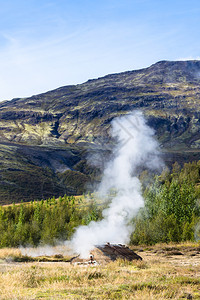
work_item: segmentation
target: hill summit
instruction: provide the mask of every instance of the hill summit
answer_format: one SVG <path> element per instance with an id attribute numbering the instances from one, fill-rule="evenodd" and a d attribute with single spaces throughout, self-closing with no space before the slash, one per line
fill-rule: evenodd
<path id="1" fill-rule="evenodd" d="M 146 116 L 149 124 L 154 128 L 161 146 L 165 151 L 174 155 L 172 160 L 178 159 L 182 161 L 199 157 L 200 141 L 200 61 L 160 61 L 147 68 L 115 74 L 108 75 L 104 77 L 88 81 L 82 84 L 66 86 L 41 94 L 26 98 L 17 98 L 0 103 L 0 189 L 3 198 L 11 201 L 14 197 L 19 201 L 23 194 L 23 200 L 33 199 L 34 193 L 29 184 L 30 178 L 41 188 L 37 190 L 36 198 L 44 197 L 66 193 L 77 193 L 82 192 L 72 185 L 72 178 L 77 178 L 78 184 L 87 182 L 89 172 L 85 162 L 87 149 L 94 147 L 101 148 L 102 144 L 109 143 L 109 130 L 111 120 L 117 116 L 128 113 L 136 109 L 142 110 Z M 12 178 L 20 178 L 25 180 L 24 185 Z M 41 174 L 36 176 L 39 180 L 33 179 L 35 174 Z"/>

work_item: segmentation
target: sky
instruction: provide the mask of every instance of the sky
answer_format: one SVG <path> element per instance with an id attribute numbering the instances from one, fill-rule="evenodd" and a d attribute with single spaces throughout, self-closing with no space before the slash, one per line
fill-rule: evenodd
<path id="1" fill-rule="evenodd" d="M 109 74 L 138 69 L 146 67 L 161 60 L 177 60 L 200 59 L 200 0 L 170 0 L 166 1 L 156 0 L 32 0 L 0 0 L 0 101 L 21 97 L 26 97 L 44 92 L 66 85 L 77 84 Z"/>

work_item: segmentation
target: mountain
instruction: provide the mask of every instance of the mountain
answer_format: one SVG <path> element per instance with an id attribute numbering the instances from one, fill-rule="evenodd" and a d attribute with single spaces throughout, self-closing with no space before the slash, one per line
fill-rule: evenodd
<path id="1" fill-rule="evenodd" d="M 70 194 L 82 192 L 84 184 L 94 175 L 92 168 L 87 165 L 86 161 L 88 149 L 95 149 L 101 152 L 102 146 L 110 142 L 109 134 L 110 122 L 115 117 L 139 109 L 143 111 L 150 125 L 155 129 L 157 137 L 165 154 L 165 161 L 170 162 L 177 160 L 181 162 L 194 159 L 199 159 L 200 147 L 200 61 L 161 61 L 147 68 L 110 75 L 104 77 L 88 81 L 82 84 L 61 87 L 52 91 L 26 98 L 17 98 L 0 103 L 0 201 L 5 202 L 20 201 L 20 199 L 27 200 L 66 193 Z"/>

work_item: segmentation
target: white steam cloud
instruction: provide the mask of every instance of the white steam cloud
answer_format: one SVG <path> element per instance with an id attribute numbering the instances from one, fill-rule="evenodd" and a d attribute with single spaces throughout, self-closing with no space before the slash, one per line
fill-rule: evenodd
<path id="1" fill-rule="evenodd" d="M 107 197 L 112 189 L 115 194 L 108 208 L 103 211 L 103 220 L 96 222 L 92 221 L 88 226 L 82 226 L 78 227 L 72 239 L 73 248 L 76 253 L 80 253 L 81 257 L 88 257 L 89 253 L 95 246 L 108 242 L 113 243 L 128 243 L 133 228 L 129 225 L 130 221 L 144 204 L 144 202 L 141 191 L 141 185 L 139 180 L 136 176 L 139 168 L 144 167 L 150 169 L 157 169 L 162 166 L 162 162 L 159 157 L 158 144 L 154 137 L 154 130 L 147 125 L 142 112 L 137 111 L 128 115 L 114 119 L 112 122 L 111 135 L 115 138 L 117 142 L 113 149 L 112 160 L 108 162 L 103 175 L 102 181 L 97 192 L 103 197 Z"/>

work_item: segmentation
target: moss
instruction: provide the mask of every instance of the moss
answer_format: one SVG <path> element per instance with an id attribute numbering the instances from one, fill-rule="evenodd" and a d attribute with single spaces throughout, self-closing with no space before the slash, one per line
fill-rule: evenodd
<path id="1" fill-rule="evenodd" d="M 78 171 L 77 171 L 68 170 L 63 173 L 58 174 L 58 176 L 67 187 L 71 190 L 72 194 L 82 195 L 85 191 L 86 193 L 86 184 L 89 180 L 89 177 L 86 175 Z"/>
<path id="2" fill-rule="evenodd" d="M 57 176 L 56 172 L 61 172 L 68 167 L 73 170 L 73 166 L 80 160 L 85 158 L 84 147 L 93 145 L 100 140 L 108 141 L 110 124 L 114 117 L 126 114 L 133 110 L 138 109 L 144 111 L 148 121 L 155 130 L 159 141 L 163 148 L 167 148 L 173 151 L 179 151 L 180 160 L 185 160 L 184 151 L 190 150 L 196 153 L 199 149 L 200 89 L 195 70 L 199 70 L 199 62 L 167 62 L 163 61 L 145 69 L 117 74 L 110 75 L 75 86 L 67 86 L 45 93 L 27 98 L 15 99 L 0 103 L 0 136 L 2 141 L 14 143 L 21 145 L 27 150 L 26 145 L 46 146 L 55 150 L 79 147 L 78 160 L 71 165 L 64 163 L 65 159 L 64 154 L 61 159 L 63 163 L 59 164 L 61 171 L 55 169 L 50 161 L 46 163 L 44 159 L 39 159 L 31 154 L 20 156 L 13 146 L 5 145 L 0 145 L 0 183 L 1 201 L 19 201 L 20 198 L 27 199 L 23 194 L 30 194 L 30 201 L 33 196 L 33 189 L 28 181 L 33 177 L 33 185 L 36 190 L 36 198 L 43 195 L 37 191 L 36 185 L 41 190 L 41 182 L 48 182 L 48 187 L 50 194 L 58 195 L 63 192 L 78 191 L 77 182 L 81 182 L 79 191 L 84 191 L 85 175 L 70 173 L 75 181 L 75 185 L 67 175 L 67 182 L 63 176 Z M 45 171 L 46 166 L 55 172 L 51 175 Z M 25 183 L 26 192 L 20 184 L 20 180 Z M 6 172 L 9 168 L 21 170 Z M 14 180 L 12 176 L 16 176 L 19 180 Z M 36 152 L 41 153 L 37 147 Z M 53 164 L 58 164 L 56 159 Z"/>

